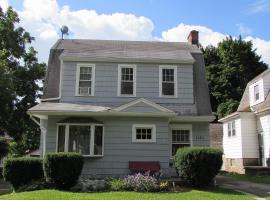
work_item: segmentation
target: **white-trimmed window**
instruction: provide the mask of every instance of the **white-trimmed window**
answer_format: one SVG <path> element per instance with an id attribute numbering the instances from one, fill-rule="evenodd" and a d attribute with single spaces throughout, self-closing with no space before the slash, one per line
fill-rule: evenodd
<path id="1" fill-rule="evenodd" d="M 227 125 L 228 133 L 228 137 L 235 136 L 236 134 L 235 120 L 234 120 L 230 122 L 229 121 Z"/>
<path id="2" fill-rule="evenodd" d="M 118 67 L 118 96 L 133 97 L 137 96 L 136 95 L 136 65 L 124 64 L 119 64 Z"/>
<path id="3" fill-rule="evenodd" d="M 191 145 L 191 130 L 188 128 L 182 128 L 180 129 L 172 129 L 172 141 L 171 152 L 171 156 L 174 156 L 179 148 L 190 147 Z"/>
<path id="4" fill-rule="evenodd" d="M 255 102 L 259 100 L 260 99 L 259 86 L 260 85 L 255 85 L 254 88 L 254 100 Z"/>
<path id="5" fill-rule="evenodd" d="M 159 67 L 159 96 L 162 97 L 177 97 L 177 66 L 170 66 L 164 65 Z"/>
<path id="6" fill-rule="evenodd" d="M 76 85 L 76 95 L 79 96 L 94 96 L 95 78 L 95 65 L 93 64 L 78 64 L 77 66 Z"/>
<path id="7" fill-rule="evenodd" d="M 57 152 L 76 152 L 80 153 L 85 156 L 91 156 L 95 157 L 99 156 L 103 156 L 104 148 L 104 128 L 102 124 L 58 124 L 57 145 Z"/>
<path id="8" fill-rule="evenodd" d="M 132 142 L 156 142 L 156 127 L 155 125 L 143 124 L 134 124 L 132 128 Z"/>

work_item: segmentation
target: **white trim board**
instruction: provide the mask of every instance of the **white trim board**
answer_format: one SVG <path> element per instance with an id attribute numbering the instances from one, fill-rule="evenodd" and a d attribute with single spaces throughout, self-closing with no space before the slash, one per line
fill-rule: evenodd
<path id="1" fill-rule="evenodd" d="M 118 111 L 118 112 L 126 109 L 135 105 L 139 103 L 144 103 L 162 112 L 165 112 L 174 113 L 173 111 L 159 105 L 151 101 L 147 100 L 143 98 L 141 98 L 136 100 L 135 100 L 128 103 L 120 106 L 113 109 L 111 110 L 117 111 Z"/>

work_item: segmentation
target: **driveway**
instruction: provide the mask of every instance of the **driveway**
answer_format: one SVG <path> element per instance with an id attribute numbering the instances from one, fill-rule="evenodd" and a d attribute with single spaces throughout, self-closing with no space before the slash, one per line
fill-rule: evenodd
<path id="1" fill-rule="evenodd" d="M 270 185 L 264 184 L 253 183 L 245 181 L 239 181 L 229 177 L 221 176 L 217 176 L 216 179 L 218 185 L 225 188 L 232 189 L 240 191 L 251 194 L 255 196 L 261 197 L 263 198 L 270 197 Z"/>

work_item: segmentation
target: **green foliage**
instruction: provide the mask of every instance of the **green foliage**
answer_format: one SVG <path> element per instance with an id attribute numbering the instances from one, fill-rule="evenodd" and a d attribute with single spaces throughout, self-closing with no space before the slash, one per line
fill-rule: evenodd
<path id="1" fill-rule="evenodd" d="M 48 153 L 50 154 L 46 154 L 44 161 L 44 170 L 46 178 L 54 184 L 58 189 L 62 189 L 66 190 L 70 188 L 76 184 L 79 177 L 81 173 L 83 165 L 83 158 L 80 154 L 76 153 Z"/>
<path id="2" fill-rule="evenodd" d="M 21 186 L 25 185 L 33 181 L 39 180 L 43 178 L 44 176 L 43 171 L 42 160 L 37 158 L 23 157 L 19 158 L 10 158 L 4 161 L 3 174 L 4 179 L 9 182 L 11 183 L 12 187 L 16 190 Z"/>
<path id="3" fill-rule="evenodd" d="M 223 103 L 220 103 L 217 109 L 216 115 L 217 113 L 218 118 L 221 118 L 227 115 L 228 115 L 233 112 L 236 111 L 239 104 L 239 101 L 233 100 L 234 99 L 230 99 Z"/>
<path id="4" fill-rule="evenodd" d="M 7 156 L 7 155 L 9 151 L 9 146 L 7 140 L 4 138 L 0 137 L 0 159 L 5 158 L 3 157 Z"/>
<path id="5" fill-rule="evenodd" d="M 188 148 L 179 149 L 176 154 L 175 159 L 175 165 L 178 173 L 181 178 L 187 183 L 193 186 L 197 186 L 199 187 L 208 185 L 212 182 L 213 178 L 217 175 L 222 165 L 222 151 L 218 149 L 215 149 L 207 147 L 186 147 Z"/>
<path id="6" fill-rule="evenodd" d="M 126 187 L 125 184 L 124 180 L 122 179 L 111 179 L 107 181 L 108 189 L 108 190 L 113 191 L 124 191 Z"/>
<path id="7" fill-rule="evenodd" d="M 240 36 L 238 39 L 234 39 L 231 37 L 227 37 L 226 39 L 219 43 L 217 47 L 209 46 L 204 49 L 203 50 L 206 68 L 206 76 L 208 81 L 210 92 L 210 96 L 212 108 L 213 112 L 217 114 L 220 118 L 232 112 L 233 112 L 237 109 L 237 105 L 240 101 L 247 83 L 256 76 L 268 68 L 267 64 L 261 61 L 261 57 L 255 52 L 257 51 L 253 49 L 253 45 L 251 41 L 244 41 Z M 227 104 L 222 106 L 218 109 L 219 105 L 227 102 Z"/>
<path id="8" fill-rule="evenodd" d="M 38 126 L 30 119 L 26 112 L 29 108 L 37 104 L 36 100 L 40 95 L 42 89 L 37 82 L 43 78 L 45 74 L 45 63 L 39 63 L 36 56 L 37 52 L 30 46 L 34 38 L 29 33 L 19 26 L 19 19 L 17 14 L 11 7 L 4 13 L 0 7 L 0 103 L 0 134 L 6 133 L 15 139 L 14 140 L 22 150 L 20 154 L 22 154 L 27 150 L 32 150 L 38 148 L 39 144 L 39 135 L 40 131 Z"/>

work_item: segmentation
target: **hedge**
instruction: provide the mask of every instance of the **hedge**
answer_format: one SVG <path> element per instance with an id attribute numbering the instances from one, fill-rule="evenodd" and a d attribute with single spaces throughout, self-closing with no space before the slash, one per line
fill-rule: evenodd
<path id="1" fill-rule="evenodd" d="M 44 170 L 46 179 L 48 180 L 55 185 L 56 188 L 66 190 L 70 189 L 70 188 L 76 184 L 79 177 L 81 173 L 83 165 L 83 158 L 80 154 L 76 153 L 50 153 L 46 155 L 45 154 L 44 163 Z"/>
<path id="2" fill-rule="evenodd" d="M 199 186 L 199 187 L 208 185 L 212 182 L 214 178 L 218 173 L 222 165 L 222 154 L 223 154 L 221 150 L 207 147 L 189 147 L 183 148 L 178 150 L 175 156 L 175 164 L 178 174 L 185 182 L 194 186 Z"/>
<path id="3" fill-rule="evenodd" d="M 3 176 L 6 181 L 10 182 L 14 190 L 16 190 L 21 186 L 25 185 L 33 181 L 40 180 L 44 178 L 42 159 L 36 158 L 25 157 L 21 157 L 19 158 L 10 158 L 4 161 L 3 172 Z"/>

